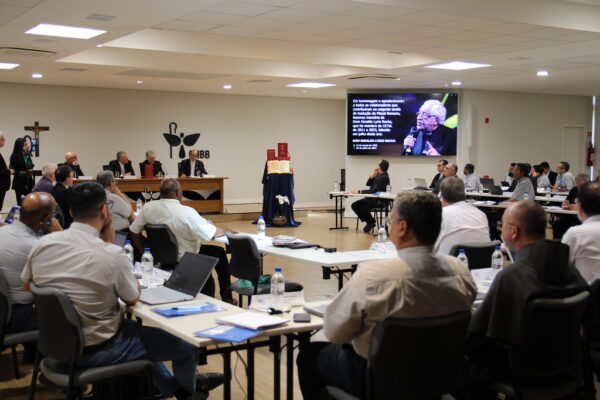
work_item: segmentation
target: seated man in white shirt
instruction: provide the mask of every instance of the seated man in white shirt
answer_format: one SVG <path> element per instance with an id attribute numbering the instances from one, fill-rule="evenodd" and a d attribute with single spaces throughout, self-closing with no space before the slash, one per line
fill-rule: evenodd
<path id="1" fill-rule="evenodd" d="M 110 171 L 102 171 L 97 174 L 96 180 L 105 190 L 113 223 L 114 229 L 118 231 L 128 230 L 130 223 L 134 221 L 135 217 L 131 204 L 125 195 L 118 189 L 113 173 Z"/>
<path id="2" fill-rule="evenodd" d="M 525 200 L 530 201 L 535 201 L 535 190 L 533 186 L 532 181 L 528 175 L 529 175 L 531 168 L 529 164 L 525 163 L 517 163 L 513 170 L 514 179 L 518 182 L 511 197 L 506 201 L 513 202 Z"/>
<path id="3" fill-rule="evenodd" d="M 596 182 L 586 182 L 579 188 L 578 197 L 579 204 L 578 215 L 582 222 L 583 221 L 582 225 L 571 227 L 562 238 L 562 242 L 570 246 L 569 257 L 584 279 L 590 284 L 595 280 L 600 277 L 600 183 Z"/>
<path id="4" fill-rule="evenodd" d="M 474 172 L 475 167 L 472 163 L 467 163 L 464 168 L 463 172 L 465 176 L 464 181 L 464 186 L 465 190 L 469 192 L 478 191 L 480 184 L 480 180 L 478 176 Z"/>
<path id="5" fill-rule="evenodd" d="M 557 166 L 557 171 L 558 173 L 555 184 L 552 188 L 553 190 L 564 191 L 569 191 L 575 184 L 575 179 L 571 172 L 569 172 L 570 167 L 569 163 L 565 161 L 561 161 Z"/>
<path id="6" fill-rule="evenodd" d="M 486 215 L 476 207 L 467 203 L 463 184 L 459 178 L 453 177 L 446 179 L 442 182 L 440 196 L 443 208 L 442 213 L 442 221 L 440 233 L 434 246 L 434 250 L 438 255 L 449 254 L 450 249 L 456 244 L 463 242 L 485 242 L 490 240 L 488 221 Z"/>
<path id="7" fill-rule="evenodd" d="M 398 257 L 359 264 L 357 271 L 348 283 L 327 308 L 324 319 L 325 336 L 332 342 L 313 342 L 299 353 L 297 360 L 300 385 L 304 399 L 319 399 L 322 388 L 330 384 L 361 398 L 365 398 L 367 360 L 372 332 L 378 323 L 390 317 L 405 318 L 422 318 L 446 315 L 454 312 L 470 310 L 478 289 L 468 269 L 454 257 L 433 255 L 433 245 L 440 231 L 442 212 L 439 199 L 430 193 L 421 190 L 401 193 L 394 203 L 390 218 L 390 238 L 398 250 Z"/>
<path id="8" fill-rule="evenodd" d="M 139 325 L 135 320 L 123 319 L 123 310 L 118 300 L 130 306 L 136 305 L 141 291 L 138 282 L 133 275 L 129 261 L 122 249 L 114 244 L 114 234 L 104 189 L 97 182 L 85 182 L 74 186 L 69 196 L 70 208 L 74 221 L 69 229 L 49 234 L 40 239 L 29 254 L 21 279 L 27 291 L 31 281 L 38 286 L 56 288 L 64 292 L 72 301 L 82 323 L 84 351 L 78 365 L 83 368 L 108 366 L 131 360 L 150 358 L 153 362 L 154 383 L 162 394 L 179 399 L 206 397 L 209 389 L 222 382 L 222 376 L 197 376 L 195 347 L 159 328 Z M 174 374 L 170 372 L 161 361 L 172 361 Z"/>
<path id="9" fill-rule="evenodd" d="M 202 217 L 193 208 L 181 204 L 182 192 L 179 182 L 174 179 L 164 179 L 160 187 L 160 200 L 147 203 L 143 208 L 130 227 L 132 234 L 132 240 L 141 252 L 144 246 L 141 232 L 147 224 L 162 224 L 167 225 L 176 238 L 178 247 L 178 259 L 181 259 L 185 252 L 199 253 L 209 255 L 220 259 L 215 267 L 218 277 L 221 299 L 230 303 L 236 303 L 232 296 L 230 285 L 232 280 L 229 271 L 229 263 L 225 251 L 222 247 L 204 244 L 200 245 L 200 241 L 207 241 L 233 231 L 212 225 Z M 215 298 L 215 288 L 214 281 L 211 276 L 201 291 L 205 294 Z"/>

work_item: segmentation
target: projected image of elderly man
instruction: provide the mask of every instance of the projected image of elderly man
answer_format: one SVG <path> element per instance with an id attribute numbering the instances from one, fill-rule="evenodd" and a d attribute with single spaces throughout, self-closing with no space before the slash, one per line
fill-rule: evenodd
<path id="1" fill-rule="evenodd" d="M 456 155 L 456 131 L 443 125 L 446 119 L 447 110 L 443 104 L 438 100 L 426 100 L 418 111 L 416 121 L 416 126 L 412 127 L 404 138 L 404 148 L 403 155 L 427 156 Z"/>

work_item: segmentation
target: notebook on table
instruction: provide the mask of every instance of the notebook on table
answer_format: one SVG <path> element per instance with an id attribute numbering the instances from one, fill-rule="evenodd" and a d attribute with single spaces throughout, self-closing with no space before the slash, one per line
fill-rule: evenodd
<path id="1" fill-rule="evenodd" d="M 186 252 L 174 269 L 169 279 L 165 282 L 164 286 L 153 288 L 143 289 L 140 299 L 142 302 L 153 305 L 187 301 L 195 298 L 210 276 L 214 267 L 216 266 L 218 259 L 214 257 Z"/>
<path id="2" fill-rule="evenodd" d="M 304 305 L 304 309 L 309 313 L 320 317 L 323 317 L 327 308 L 331 302 L 332 300 L 330 299 L 328 300 L 320 301 L 307 303 Z"/>

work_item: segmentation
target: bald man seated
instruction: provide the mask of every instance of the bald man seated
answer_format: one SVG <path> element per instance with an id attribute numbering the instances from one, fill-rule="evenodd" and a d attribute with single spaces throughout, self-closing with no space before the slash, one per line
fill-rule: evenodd
<path id="1" fill-rule="evenodd" d="M 33 304 L 33 294 L 24 290 L 20 277 L 30 251 L 39 240 L 41 235 L 52 232 L 63 230 L 55 216 L 57 204 L 53 197 L 47 192 L 35 192 L 26 195 L 21 204 L 20 220 L 14 220 L 12 224 L 0 227 L 0 271 L 8 282 L 12 304 L 11 318 L 8 322 L 7 333 L 25 332 L 37 329 L 36 311 Z M 32 361 L 35 354 L 35 345 L 25 344 L 24 361 Z"/>
<path id="2" fill-rule="evenodd" d="M 69 152 L 65 153 L 65 162 L 57 165 L 59 167 L 63 165 L 69 165 L 74 173 L 74 178 L 76 179 L 80 177 L 80 176 L 84 176 L 84 174 L 80 167 L 78 160 L 77 154 L 73 152 Z"/>

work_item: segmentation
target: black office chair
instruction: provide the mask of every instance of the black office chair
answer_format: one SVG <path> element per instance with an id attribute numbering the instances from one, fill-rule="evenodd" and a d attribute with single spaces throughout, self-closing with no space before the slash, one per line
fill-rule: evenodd
<path id="1" fill-rule="evenodd" d="M 464 249 L 468 260 L 468 267 L 470 270 L 474 269 L 487 268 L 491 267 L 491 258 L 496 246 L 500 246 L 501 242 L 497 240 L 489 242 L 468 242 L 458 243 L 451 248 L 449 254 L 456 257 L 459 253 L 459 250 Z"/>
<path id="2" fill-rule="evenodd" d="M 250 304 L 251 296 L 257 294 L 265 294 L 270 293 L 270 282 L 264 283 L 258 282 L 262 275 L 262 259 L 255 242 L 250 236 L 231 234 L 227 234 L 231 254 L 230 265 L 230 274 L 239 280 L 231 282 L 231 289 L 239 295 L 239 306 L 243 307 L 243 296 L 248 296 L 248 304 Z M 298 283 L 287 281 L 285 283 L 285 292 L 301 291 L 304 287 Z"/>
<path id="3" fill-rule="evenodd" d="M 102 167 L 103 171 L 110 171 L 111 169 L 110 165 L 106 164 L 108 165 L 103 165 Z"/>
<path id="4" fill-rule="evenodd" d="M 83 353 L 84 343 L 82 328 L 79 316 L 70 298 L 63 292 L 55 288 L 46 288 L 38 287 L 32 283 L 31 287 L 38 312 L 38 319 L 40 334 L 38 349 L 45 356 L 38 365 L 37 359 L 32 377 L 29 399 L 33 400 L 35 394 L 37 377 L 40 371 L 48 380 L 57 385 L 67 388 L 67 396 L 69 400 L 77 397 L 77 387 L 108 379 L 130 374 L 145 372 L 148 380 L 148 388 L 151 398 L 154 392 L 152 374 L 152 361 L 144 359 L 126 362 L 108 366 L 84 369 L 77 366 L 78 361 Z"/>
<path id="5" fill-rule="evenodd" d="M 470 310 L 437 317 L 412 319 L 406 318 L 390 318 L 379 323 L 374 330 L 371 338 L 367 374 L 367 399 L 372 400 L 392 399 L 417 400 L 439 398 L 452 399 L 451 394 L 457 394 L 463 391 L 466 372 L 466 363 L 463 353 L 464 342 L 471 315 Z M 339 400 L 357 400 L 352 396 L 340 389 L 332 386 L 327 386 L 325 390 L 330 397 Z"/>
<path id="6" fill-rule="evenodd" d="M 372 231 L 373 232 L 377 233 L 381 225 L 386 225 L 386 217 L 388 216 L 392 202 L 387 201 L 383 200 L 378 200 L 379 205 L 371 209 L 371 212 L 376 222 L 376 224 Z M 359 219 L 360 218 L 356 218 L 356 224 L 355 231 L 358 231 Z"/>
<path id="7" fill-rule="evenodd" d="M 178 247 L 176 238 L 167 225 L 161 224 L 147 224 L 145 228 L 147 235 L 147 243 L 156 264 L 159 263 L 161 268 L 174 268 L 177 263 L 178 253 Z"/>
<path id="8" fill-rule="evenodd" d="M 569 297 L 553 297 L 535 298 L 529 301 L 524 316 L 522 337 L 519 344 L 508 345 L 508 352 L 510 375 L 508 379 L 492 383 L 492 388 L 499 396 L 503 395 L 512 399 L 525 400 L 546 400 L 561 399 L 584 388 L 584 372 L 582 368 L 584 357 L 584 341 L 581 334 L 581 329 L 584 315 L 589 304 L 590 292 L 584 291 Z"/>
<path id="9" fill-rule="evenodd" d="M 7 326 L 11 316 L 11 309 L 12 305 L 10 291 L 8 284 L 2 271 L 0 271 L 0 347 L 10 347 L 12 353 L 14 373 L 15 379 L 20 379 L 19 363 L 17 357 L 16 346 L 20 344 L 38 341 L 38 330 L 24 332 L 12 333 L 6 333 Z"/>

